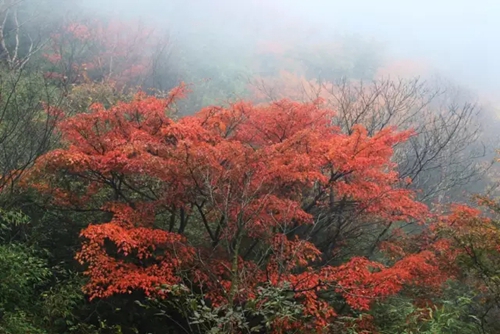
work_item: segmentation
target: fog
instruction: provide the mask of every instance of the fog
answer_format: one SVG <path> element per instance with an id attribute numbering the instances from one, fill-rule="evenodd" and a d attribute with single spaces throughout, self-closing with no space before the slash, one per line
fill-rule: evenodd
<path id="1" fill-rule="evenodd" d="M 362 0 L 348 1 L 324 0 L 294 1 L 210 1 L 112 0 L 104 1 L 92 0 L 84 4 L 93 11 L 107 15 L 128 17 L 148 22 L 169 30 L 176 38 L 185 38 L 186 34 L 194 32 L 208 40 L 219 40 L 219 44 L 212 42 L 214 47 L 230 50 L 253 39 L 262 41 L 287 39 L 318 40 L 336 34 L 352 34 L 377 41 L 383 47 L 387 57 L 411 59 L 431 66 L 443 74 L 456 80 L 462 85 L 482 95 L 493 96 L 500 87 L 500 70 L 495 61 L 500 50 L 498 35 L 500 28 L 500 2 L 494 0 L 424 1 L 402 1 L 392 0 L 372 1 Z M 326 38 L 325 42 L 331 42 L 333 38 Z"/>

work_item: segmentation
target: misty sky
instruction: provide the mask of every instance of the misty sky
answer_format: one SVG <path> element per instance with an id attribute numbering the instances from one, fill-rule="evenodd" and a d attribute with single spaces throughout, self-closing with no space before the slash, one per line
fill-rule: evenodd
<path id="1" fill-rule="evenodd" d="M 330 22 L 338 28 L 366 34 L 371 34 L 387 42 L 390 49 L 404 56 L 428 59 L 442 69 L 463 79 L 474 80 L 473 85 L 482 88 L 495 87 L 494 90 L 500 88 L 500 67 L 497 60 L 500 52 L 500 1 L 443 0 L 399 1 L 382 0 L 370 1 L 322 1 L 324 10 L 301 5 L 301 9 L 312 22 L 317 17 L 317 24 L 327 26 Z"/>
<path id="2" fill-rule="evenodd" d="M 89 0 L 88 5 L 105 13 L 122 14 L 131 17 L 154 21 L 177 33 L 181 30 L 198 29 L 203 33 L 223 34 L 229 47 L 233 44 L 241 43 L 245 36 L 252 35 L 267 39 L 275 32 L 281 36 L 285 33 L 295 34 L 302 33 L 311 35 L 320 32 L 326 34 L 338 32 L 358 34 L 367 37 L 373 37 L 384 44 L 391 54 L 407 58 L 423 59 L 471 88 L 493 94 L 500 90 L 500 67 L 497 59 L 500 52 L 500 0 L 494 0 L 398 0 L 294 0 L 244 0 L 240 1 L 218 0 L 110 0 L 106 1 Z"/>

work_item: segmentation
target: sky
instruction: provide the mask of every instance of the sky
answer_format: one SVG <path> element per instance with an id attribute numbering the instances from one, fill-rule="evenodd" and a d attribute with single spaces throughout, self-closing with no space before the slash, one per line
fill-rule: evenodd
<path id="1" fill-rule="evenodd" d="M 500 66 L 496 63 L 500 50 L 500 0 L 494 0 L 376 0 L 267 0 L 111 0 L 86 0 L 87 7 L 111 15 L 120 15 L 154 22 L 181 36 L 187 30 L 203 34 L 215 34 L 225 39 L 228 48 L 242 42 L 248 36 L 266 39 L 278 36 L 280 38 L 300 34 L 309 38 L 336 33 L 353 34 L 375 39 L 386 47 L 388 52 L 394 56 L 421 60 L 429 63 L 468 88 L 492 95 L 500 93 Z"/>
<path id="2" fill-rule="evenodd" d="M 317 1 L 318 6 L 306 6 L 304 0 L 299 6 L 307 20 L 326 27 L 330 24 L 335 28 L 359 33 L 365 35 L 372 35 L 378 39 L 385 41 L 393 52 L 406 57 L 415 57 L 427 59 L 441 69 L 465 81 L 472 80 L 472 85 L 482 89 L 500 89 L 500 67 L 496 61 L 500 52 L 500 1 L 476 0 L 478 1 L 465 0 L 451 1 L 447 0 L 395 1 L 384 0 L 372 1 L 351 0 L 353 1 Z"/>

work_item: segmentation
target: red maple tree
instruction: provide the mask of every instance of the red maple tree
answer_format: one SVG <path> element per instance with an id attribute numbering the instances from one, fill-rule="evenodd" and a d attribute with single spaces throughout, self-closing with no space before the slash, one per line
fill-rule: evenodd
<path id="1" fill-rule="evenodd" d="M 498 218 L 500 211 L 499 202 L 485 196 L 475 196 L 477 207 L 473 207 L 466 205 L 453 205 L 450 213 L 441 217 L 432 226 L 432 231 L 439 240 L 448 255 L 448 267 L 452 266 L 461 269 L 456 271 L 457 279 L 480 292 L 481 304 L 486 305 L 488 310 L 485 314 L 496 309 L 500 309 L 500 289 L 498 283 L 498 274 L 500 270 L 500 224 Z"/>
<path id="2" fill-rule="evenodd" d="M 399 186 L 401 181 L 391 160 L 393 146 L 412 135 L 411 131 L 399 132 L 390 127 L 370 137 L 362 126 L 356 125 L 348 135 L 343 133 L 330 121 L 334 111 L 322 108 L 322 102 L 304 103 L 282 100 L 266 105 L 239 102 L 226 107 L 209 107 L 192 116 L 175 119 L 168 112 L 186 90 L 180 85 L 165 100 L 140 94 L 130 103 L 119 103 L 106 110 L 102 105 L 94 105 L 91 111 L 65 120 L 59 125 L 66 147 L 49 152 L 39 160 L 29 176 L 39 191 L 50 194 L 54 205 L 78 209 L 99 208 L 112 214 L 112 219 L 103 223 L 90 225 L 81 232 L 84 242 L 76 258 L 87 267 L 88 285 L 84 288 L 91 298 L 102 298 L 139 290 L 152 297 L 171 298 L 171 288 L 181 285 L 189 291 L 199 293 L 211 305 L 240 306 L 257 298 L 261 285 L 287 287 L 293 298 L 304 310 L 301 319 L 279 318 L 270 325 L 277 334 L 296 327 L 306 331 L 325 330 L 337 315 L 337 310 L 324 294 L 332 293 L 342 298 L 352 310 L 367 311 L 374 300 L 396 294 L 406 286 L 440 287 L 439 260 L 432 246 L 402 253 L 386 264 L 355 256 L 337 265 L 328 262 L 328 250 L 320 250 L 311 234 L 324 217 L 352 217 L 351 228 L 360 230 L 375 220 L 384 224 L 408 221 L 421 221 L 428 216 L 427 208 L 415 200 L 412 192 Z"/>
<path id="3" fill-rule="evenodd" d="M 90 20 L 74 20 L 62 25 L 56 33 L 52 34 L 50 42 L 45 51 L 44 56 L 52 66 L 51 71 L 47 72 L 45 76 L 58 80 L 66 85 L 77 84 L 88 81 L 102 81 L 110 84 L 125 85 L 131 85 L 140 84 L 145 75 L 149 74 L 153 68 L 154 58 L 167 51 L 170 43 L 160 36 L 154 30 L 136 22 L 114 21 L 107 22 L 97 19 Z"/>

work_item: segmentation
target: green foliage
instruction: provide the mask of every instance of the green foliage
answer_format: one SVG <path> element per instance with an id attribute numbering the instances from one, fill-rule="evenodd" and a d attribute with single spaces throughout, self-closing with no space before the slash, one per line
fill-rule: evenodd
<path id="1" fill-rule="evenodd" d="M 17 229 L 21 227 L 26 226 L 29 222 L 29 217 L 23 214 L 22 212 L 10 210 L 8 211 L 0 209 L 0 241 L 3 243 L 7 243 L 11 242 L 15 238 L 18 233 Z"/>
<path id="2" fill-rule="evenodd" d="M 16 309 L 27 306 L 32 302 L 32 297 L 36 292 L 37 288 L 47 281 L 50 275 L 50 270 L 48 270 L 46 261 L 36 256 L 34 251 L 22 245 L 12 244 L 8 245 L 0 245 L 0 307 L 3 311 Z"/>
<path id="3" fill-rule="evenodd" d="M 436 306 L 433 308 L 429 308 L 429 316 L 430 318 L 427 323 L 426 330 L 421 332 L 430 334 L 433 333 L 455 333 L 460 332 L 465 334 L 468 333 L 479 333 L 479 329 L 474 322 L 466 321 L 475 318 L 475 317 L 467 313 L 467 308 L 472 302 L 471 298 L 461 297 L 454 302 L 444 301 L 441 307 Z"/>
<path id="4" fill-rule="evenodd" d="M 56 333 L 82 333 L 87 334 L 98 333 L 102 330 L 111 328 L 101 321 L 98 327 L 91 324 L 86 324 L 80 316 L 81 311 L 85 311 L 86 303 L 81 287 L 84 283 L 81 277 L 60 266 L 49 267 L 49 261 L 46 257 L 51 254 L 36 247 L 37 243 L 32 243 L 32 235 L 20 239 L 19 235 L 25 233 L 31 222 L 28 216 L 19 211 L 0 210 L 0 333 L 18 334 L 25 333 L 41 334 Z M 114 329 L 111 333 L 120 333 Z"/>
<path id="5" fill-rule="evenodd" d="M 70 328 L 76 325 L 78 320 L 77 316 L 74 312 L 79 306 L 85 302 L 84 296 L 81 289 L 82 280 L 75 276 L 54 286 L 53 286 L 42 294 L 42 300 L 41 305 L 43 308 L 43 320 L 52 328 L 63 328 L 68 327 Z"/>
<path id="6" fill-rule="evenodd" d="M 56 106 L 60 101 L 60 96 L 57 89 L 47 84 L 41 72 L 35 71 L 19 71 L 11 72 L 0 69 L 0 188 L 3 192 L 2 202 L 8 202 L 4 190 L 13 190 L 13 186 L 22 173 L 37 157 L 53 147 L 54 142 L 52 136 L 55 122 L 59 115 L 47 111 L 46 106 Z"/>
<path id="7" fill-rule="evenodd" d="M 14 242 L 10 242 L 5 244 L 0 244 L 0 311 L 3 315 L 0 321 L 0 333 L 46 333 L 36 325 L 36 303 L 39 292 L 43 285 L 47 283 L 51 276 L 51 272 L 48 267 L 45 259 L 41 258 L 36 250 L 24 244 Z M 3 242 L 8 241 L 12 238 L 12 230 L 26 224 L 30 220 L 20 212 L 6 211 L 0 210 L 0 237 Z"/>
<path id="8" fill-rule="evenodd" d="M 387 334 L 397 333 L 408 334 L 424 333 L 427 334 L 447 334 L 460 333 L 469 334 L 480 333 L 479 323 L 481 322 L 470 313 L 473 301 L 470 297 L 464 296 L 455 296 L 454 300 L 445 300 L 436 303 L 437 305 L 426 307 L 418 307 L 409 299 L 399 297 L 391 299 L 378 305 L 373 312 L 374 317 L 379 320 L 377 325 L 380 329 L 380 333 Z"/>
<path id="9" fill-rule="evenodd" d="M 0 334 L 23 334 L 27 333 L 34 334 L 47 334 L 50 333 L 36 326 L 30 316 L 23 311 L 19 311 L 15 312 L 10 312 L 3 315 L 0 327 Z"/>
<path id="10" fill-rule="evenodd" d="M 202 295 L 196 295 L 181 285 L 169 286 L 169 290 L 176 298 L 169 298 L 163 301 L 152 300 L 147 304 L 137 303 L 147 309 L 153 305 L 159 309 L 158 315 L 172 319 L 172 312 L 181 314 L 190 321 L 185 325 L 178 323 L 184 330 L 195 333 L 228 334 L 241 331 L 245 333 L 262 333 L 262 331 L 269 331 L 274 323 L 287 320 L 291 322 L 304 317 L 303 312 L 304 307 L 295 301 L 287 283 L 280 287 L 272 286 L 263 286 L 258 289 L 259 294 L 256 299 L 249 301 L 243 306 L 232 308 L 227 305 L 213 307 L 205 302 Z"/>
<path id="11" fill-rule="evenodd" d="M 37 288 L 47 281 L 51 274 L 46 261 L 38 256 L 37 252 L 32 248 L 20 243 L 0 244 L 0 310 L 5 311 L 12 311 L 22 307 L 27 306 L 31 303 L 31 299 Z M 0 237 L 5 241 L 6 237 L 13 229 L 28 222 L 28 218 L 19 212 L 7 211 L 0 210 Z"/>
<path id="12" fill-rule="evenodd" d="M 67 113 L 71 115 L 78 113 L 83 113 L 88 111 L 90 106 L 95 103 L 100 103 L 107 107 L 109 107 L 119 102 L 119 101 L 124 102 L 131 100 L 134 92 L 125 88 L 119 88 L 114 85 L 101 83 L 89 82 L 91 83 L 84 83 L 73 88 L 68 94 L 64 102 L 64 108 Z"/>

